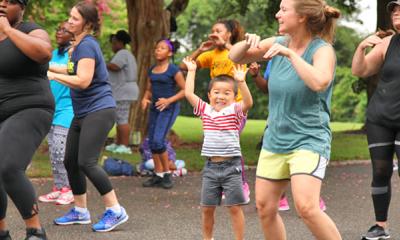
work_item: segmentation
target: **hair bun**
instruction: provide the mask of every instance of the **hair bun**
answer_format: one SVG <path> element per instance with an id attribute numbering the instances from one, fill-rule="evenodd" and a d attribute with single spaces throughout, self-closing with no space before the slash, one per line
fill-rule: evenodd
<path id="1" fill-rule="evenodd" d="M 340 11 L 337 9 L 328 5 L 326 5 L 324 9 L 324 13 L 327 18 L 339 18 L 340 16 Z"/>

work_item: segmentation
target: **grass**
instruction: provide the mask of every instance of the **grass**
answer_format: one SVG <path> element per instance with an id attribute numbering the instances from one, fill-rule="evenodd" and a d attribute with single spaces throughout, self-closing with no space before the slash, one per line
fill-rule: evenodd
<path id="1" fill-rule="evenodd" d="M 364 159 L 369 159 L 366 137 L 364 134 L 352 134 L 345 132 L 361 129 L 362 123 L 345 123 L 335 122 L 330 124 L 333 132 L 332 150 L 331 159 L 333 161 Z M 182 142 L 190 145 L 176 149 L 177 158 L 185 160 L 188 170 L 200 170 L 203 166 L 204 160 L 200 155 L 200 148 L 203 136 L 201 120 L 197 118 L 179 116 L 175 123 L 173 129 L 179 137 Z M 265 128 L 266 120 L 248 120 L 245 128 L 241 136 L 241 143 L 242 151 L 248 165 L 256 165 L 258 158 L 259 150 L 256 149 L 256 145 L 260 140 Z M 46 177 L 51 176 L 51 169 L 46 144 L 44 143 L 36 153 L 33 159 L 32 166 L 28 172 L 29 176 L 34 177 Z M 137 152 L 131 155 L 119 154 L 114 154 L 107 152 L 103 152 L 101 157 L 110 156 L 127 160 L 135 165 L 141 161 L 140 154 Z M 109 136 L 115 136 L 115 128 L 110 132 Z"/>

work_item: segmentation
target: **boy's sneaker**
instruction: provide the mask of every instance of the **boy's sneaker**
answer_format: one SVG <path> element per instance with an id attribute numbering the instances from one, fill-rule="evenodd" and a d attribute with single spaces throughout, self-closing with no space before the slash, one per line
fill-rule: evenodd
<path id="1" fill-rule="evenodd" d="M 62 188 L 60 197 L 56 200 L 56 204 L 59 205 L 66 205 L 70 204 L 74 202 L 74 197 L 71 189 L 67 187 L 63 187 L 65 188 Z"/>
<path id="2" fill-rule="evenodd" d="M 116 147 L 112 152 L 122 154 L 132 154 L 132 152 L 130 148 L 124 145 L 120 145 Z"/>
<path id="3" fill-rule="evenodd" d="M 279 200 L 279 206 L 278 210 L 281 211 L 286 211 L 290 210 L 290 205 L 289 207 L 288 201 L 286 196 L 285 196 Z"/>
<path id="4" fill-rule="evenodd" d="M 250 191 L 249 186 L 247 182 L 243 183 L 243 192 L 245 200 L 245 204 L 248 204 L 250 201 Z"/>
<path id="5" fill-rule="evenodd" d="M 0 230 L 0 240 L 12 240 L 8 230 Z"/>
<path id="6" fill-rule="evenodd" d="M 44 229 L 43 228 L 39 229 L 33 228 L 27 228 L 26 231 L 26 236 L 25 240 L 47 240 L 46 234 Z"/>
<path id="7" fill-rule="evenodd" d="M 372 226 L 368 231 L 362 238 L 362 239 L 369 240 L 376 240 L 389 239 L 390 237 L 389 232 L 382 227 L 376 224 L 377 225 Z"/>
<path id="8" fill-rule="evenodd" d="M 320 197 L 319 206 L 322 211 L 326 211 L 327 208 L 325 203 L 323 199 L 321 198 Z"/>
<path id="9" fill-rule="evenodd" d="M 171 189 L 173 187 L 172 176 L 170 173 L 165 173 L 163 178 L 162 179 L 161 183 L 161 187 L 165 189 Z"/>
<path id="10" fill-rule="evenodd" d="M 70 211 L 63 216 L 55 219 L 54 222 L 57 225 L 63 225 L 82 224 L 89 224 L 91 223 L 90 214 L 88 210 L 86 213 L 81 213 L 75 210 L 75 208 L 72 208 Z"/>
<path id="11" fill-rule="evenodd" d="M 39 196 L 38 200 L 42 202 L 47 202 L 45 203 L 53 202 L 57 201 L 57 200 L 60 196 L 61 195 L 61 191 L 55 187 L 53 187 L 52 191 L 50 193 L 43 195 Z"/>
<path id="12" fill-rule="evenodd" d="M 145 187 L 155 187 L 160 186 L 160 185 L 163 180 L 164 179 L 160 177 L 154 173 L 152 177 L 151 175 L 151 178 L 142 183 L 142 186 Z"/>
<path id="13" fill-rule="evenodd" d="M 118 216 L 113 210 L 110 209 L 106 210 L 103 215 L 99 222 L 93 225 L 92 227 L 93 231 L 98 232 L 107 232 L 112 230 L 119 225 L 127 221 L 129 218 L 124 208 L 121 205 L 121 212 Z"/>
<path id="14" fill-rule="evenodd" d="M 113 152 L 118 146 L 117 144 L 113 143 L 111 144 L 106 146 L 105 149 L 107 151 Z"/>

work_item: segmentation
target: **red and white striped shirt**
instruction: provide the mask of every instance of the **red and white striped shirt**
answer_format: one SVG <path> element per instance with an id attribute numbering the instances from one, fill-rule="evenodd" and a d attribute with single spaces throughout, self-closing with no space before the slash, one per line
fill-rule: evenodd
<path id="1" fill-rule="evenodd" d="M 203 156 L 211 157 L 216 156 L 230 157 L 237 156 L 241 156 L 239 133 L 241 120 L 245 116 L 242 110 L 242 106 L 241 102 L 235 102 L 217 112 L 212 106 L 200 99 L 194 109 L 194 114 L 201 117 L 203 123 L 204 139 L 201 154 Z"/>

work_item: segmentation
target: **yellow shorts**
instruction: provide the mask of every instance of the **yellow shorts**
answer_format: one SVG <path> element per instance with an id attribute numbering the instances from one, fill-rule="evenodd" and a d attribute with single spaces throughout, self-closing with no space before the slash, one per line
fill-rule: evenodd
<path id="1" fill-rule="evenodd" d="M 272 180 L 289 180 L 291 176 L 300 174 L 304 174 L 313 176 L 322 180 L 325 175 L 326 168 L 329 162 L 329 160 L 323 157 L 318 154 L 308 150 L 296 150 L 292 152 L 283 154 L 277 153 L 273 153 L 262 149 L 259 157 L 257 169 L 256 173 L 257 177 Z"/>

